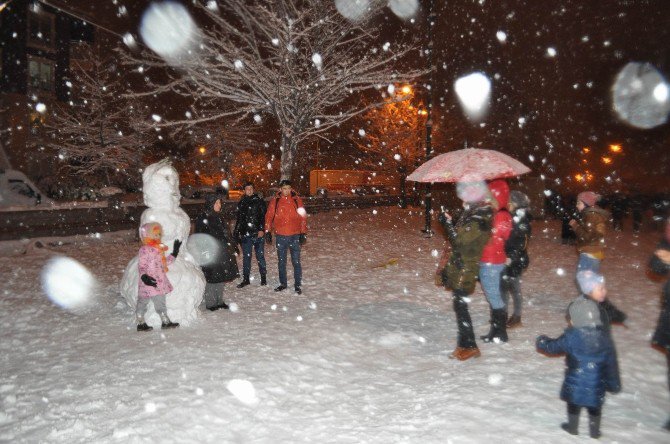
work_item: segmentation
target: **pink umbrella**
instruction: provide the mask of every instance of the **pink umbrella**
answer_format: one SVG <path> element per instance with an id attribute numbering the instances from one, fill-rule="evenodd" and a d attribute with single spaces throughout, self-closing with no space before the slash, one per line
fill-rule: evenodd
<path id="1" fill-rule="evenodd" d="M 530 172 L 530 169 L 510 156 L 494 150 L 469 148 L 450 152 L 439 155 L 426 162 L 408 176 L 407 180 L 419 182 L 459 182 L 464 181 L 468 182 L 516 176 Z"/>

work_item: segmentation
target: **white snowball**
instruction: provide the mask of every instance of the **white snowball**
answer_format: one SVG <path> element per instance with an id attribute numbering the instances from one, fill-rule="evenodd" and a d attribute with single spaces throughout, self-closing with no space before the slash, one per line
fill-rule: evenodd
<path id="1" fill-rule="evenodd" d="M 35 105 L 35 110 L 40 113 L 44 113 L 46 110 L 47 109 L 45 104 L 43 103 L 39 103 Z"/>
<path id="2" fill-rule="evenodd" d="M 83 307 L 90 301 L 93 290 L 95 286 L 95 278 L 82 264 L 75 260 L 67 257 L 60 256 L 49 260 L 42 271 L 41 278 L 42 288 L 49 298 L 56 304 L 63 308 L 70 309 L 75 309 Z"/>
<path id="3" fill-rule="evenodd" d="M 555 48 L 551 47 L 548 48 L 547 49 L 547 55 L 550 57 L 554 57 L 558 54 Z"/>
<path id="4" fill-rule="evenodd" d="M 297 213 L 303 218 L 307 216 L 307 215 L 306 211 L 304 207 L 300 207 L 297 209 Z"/>
<path id="5" fill-rule="evenodd" d="M 317 53 L 314 53 L 312 56 L 312 61 L 318 70 L 321 70 L 323 61 L 321 55 Z"/>
<path id="6" fill-rule="evenodd" d="M 244 67 L 244 65 L 242 61 L 240 60 L 235 60 L 234 65 L 235 69 L 239 71 L 243 69 Z"/>
<path id="7" fill-rule="evenodd" d="M 358 132 L 359 136 L 364 137 L 366 134 L 365 130 L 360 128 Z"/>
<path id="8" fill-rule="evenodd" d="M 354 21 L 359 20 L 364 17 L 365 13 L 369 10 L 370 4 L 370 0 L 335 0 L 335 5 L 337 10 L 341 15 L 349 20 Z"/>
<path id="9" fill-rule="evenodd" d="M 134 48 L 136 47 L 136 43 L 135 39 L 133 35 L 129 33 L 125 33 L 123 36 L 123 42 L 130 48 Z"/>
<path id="10" fill-rule="evenodd" d="M 219 260 L 220 254 L 221 252 L 219 242 L 211 235 L 204 233 L 195 233 L 190 235 L 187 242 L 187 246 L 194 259 L 196 264 L 200 266 L 212 264 Z"/>
<path id="11" fill-rule="evenodd" d="M 612 98 L 614 110 L 619 118 L 623 121 L 634 127 L 645 129 L 650 129 L 665 123 L 670 112 L 669 87 L 667 81 L 659 71 L 649 63 L 641 63 L 633 62 L 627 64 L 617 75 L 612 90 Z"/>
<path id="12" fill-rule="evenodd" d="M 262 119 L 260 115 L 257 114 L 253 116 L 255 123 L 261 123 Z"/>
<path id="13" fill-rule="evenodd" d="M 491 92 L 491 81 L 482 73 L 476 72 L 457 79 L 454 85 L 456 93 L 462 106 L 466 114 L 471 120 L 479 120 L 487 110 Z"/>
<path id="14" fill-rule="evenodd" d="M 389 7 L 395 15 L 402 19 L 408 19 L 414 17 L 418 9 L 419 5 L 417 0 L 389 0 L 388 5 Z"/>
<path id="15" fill-rule="evenodd" d="M 506 42 L 507 38 L 507 34 L 503 31 L 497 31 L 496 36 L 498 40 L 502 43 Z"/>
<path id="16" fill-rule="evenodd" d="M 140 34 L 145 43 L 155 52 L 169 62 L 174 62 L 187 53 L 196 46 L 199 39 L 199 33 L 193 20 L 184 6 L 176 2 L 165 2 L 161 3 L 152 3 L 143 15 L 140 27 Z"/>
<path id="17" fill-rule="evenodd" d="M 229 304 L 229 311 L 235 313 L 239 311 L 239 305 L 233 302 Z"/>
<path id="18" fill-rule="evenodd" d="M 234 379 L 229 381 L 226 387 L 238 400 L 246 405 L 250 406 L 254 406 L 258 404 L 259 400 L 257 396 L 256 391 L 253 385 L 250 381 L 238 379 Z"/>
<path id="19" fill-rule="evenodd" d="M 279 39 L 277 38 L 273 38 L 271 41 L 274 46 L 278 46 L 279 44 Z"/>
<path id="20" fill-rule="evenodd" d="M 374 215 L 376 215 L 378 213 L 377 210 L 373 210 L 372 213 Z"/>
<path id="21" fill-rule="evenodd" d="M 152 116 L 151 116 L 154 121 L 158 123 L 161 122 L 162 118 L 161 116 L 156 114 L 152 114 Z"/>

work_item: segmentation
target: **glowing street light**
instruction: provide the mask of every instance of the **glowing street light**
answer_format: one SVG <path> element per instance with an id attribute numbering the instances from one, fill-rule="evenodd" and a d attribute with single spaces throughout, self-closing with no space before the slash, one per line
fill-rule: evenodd
<path id="1" fill-rule="evenodd" d="M 622 152 L 622 148 L 621 145 L 617 144 L 610 144 L 609 147 L 610 151 L 614 153 L 618 153 Z"/>
<path id="2" fill-rule="evenodd" d="M 205 154 L 206 152 L 206 148 L 204 146 L 200 146 L 202 147 L 199 147 L 198 152 L 199 150 L 200 154 Z"/>
<path id="3" fill-rule="evenodd" d="M 603 158 L 602 156 L 602 161 L 604 164 L 608 164 L 612 163 L 612 159 L 609 157 L 604 156 Z"/>
<path id="4" fill-rule="evenodd" d="M 404 85 L 401 89 L 402 94 L 407 95 L 412 93 L 412 87 L 409 85 Z"/>
<path id="5" fill-rule="evenodd" d="M 584 147 L 582 150 L 582 151 L 584 154 L 588 154 L 590 152 L 590 148 L 588 147 Z"/>

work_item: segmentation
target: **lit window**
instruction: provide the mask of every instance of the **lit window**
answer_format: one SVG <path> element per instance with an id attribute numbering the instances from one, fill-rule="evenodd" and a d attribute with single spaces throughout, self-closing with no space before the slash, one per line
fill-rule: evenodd
<path id="1" fill-rule="evenodd" d="M 50 91 L 54 91 L 54 63 L 51 61 L 29 57 L 29 87 Z"/>

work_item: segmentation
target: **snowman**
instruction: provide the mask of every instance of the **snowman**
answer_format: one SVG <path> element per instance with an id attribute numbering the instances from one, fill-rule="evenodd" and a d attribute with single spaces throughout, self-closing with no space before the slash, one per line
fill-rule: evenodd
<path id="1" fill-rule="evenodd" d="M 167 275 L 174 290 L 166 295 L 167 312 L 170 319 L 185 325 L 197 317 L 197 308 L 202 301 L 205 285 L 205 279 L 203 273 L 188 250 L 187 240 L 190 230 L 190 219 L 180 206 L 180 197 L 178 173 L 167 158 L 147 167 L 143 174 L 143 198 L 147 208 L 141 215 L 140 226 L 150 222 L 158 222 L 162 227 L 162 243 L 168 247 L 168 252 L 173 250 L 175 240 L 180 240 L 182 244 L 177 258 L 169 267 Z M 137 255 L 127 264 L 120 286 L 120 292 L 130 307 L 135 308 L 137 301 L 139 277 Z M 153 304 L 150 304 L 144 320 L 150 325 L 160 325 L 160 318 L 154 309 Z"/>

